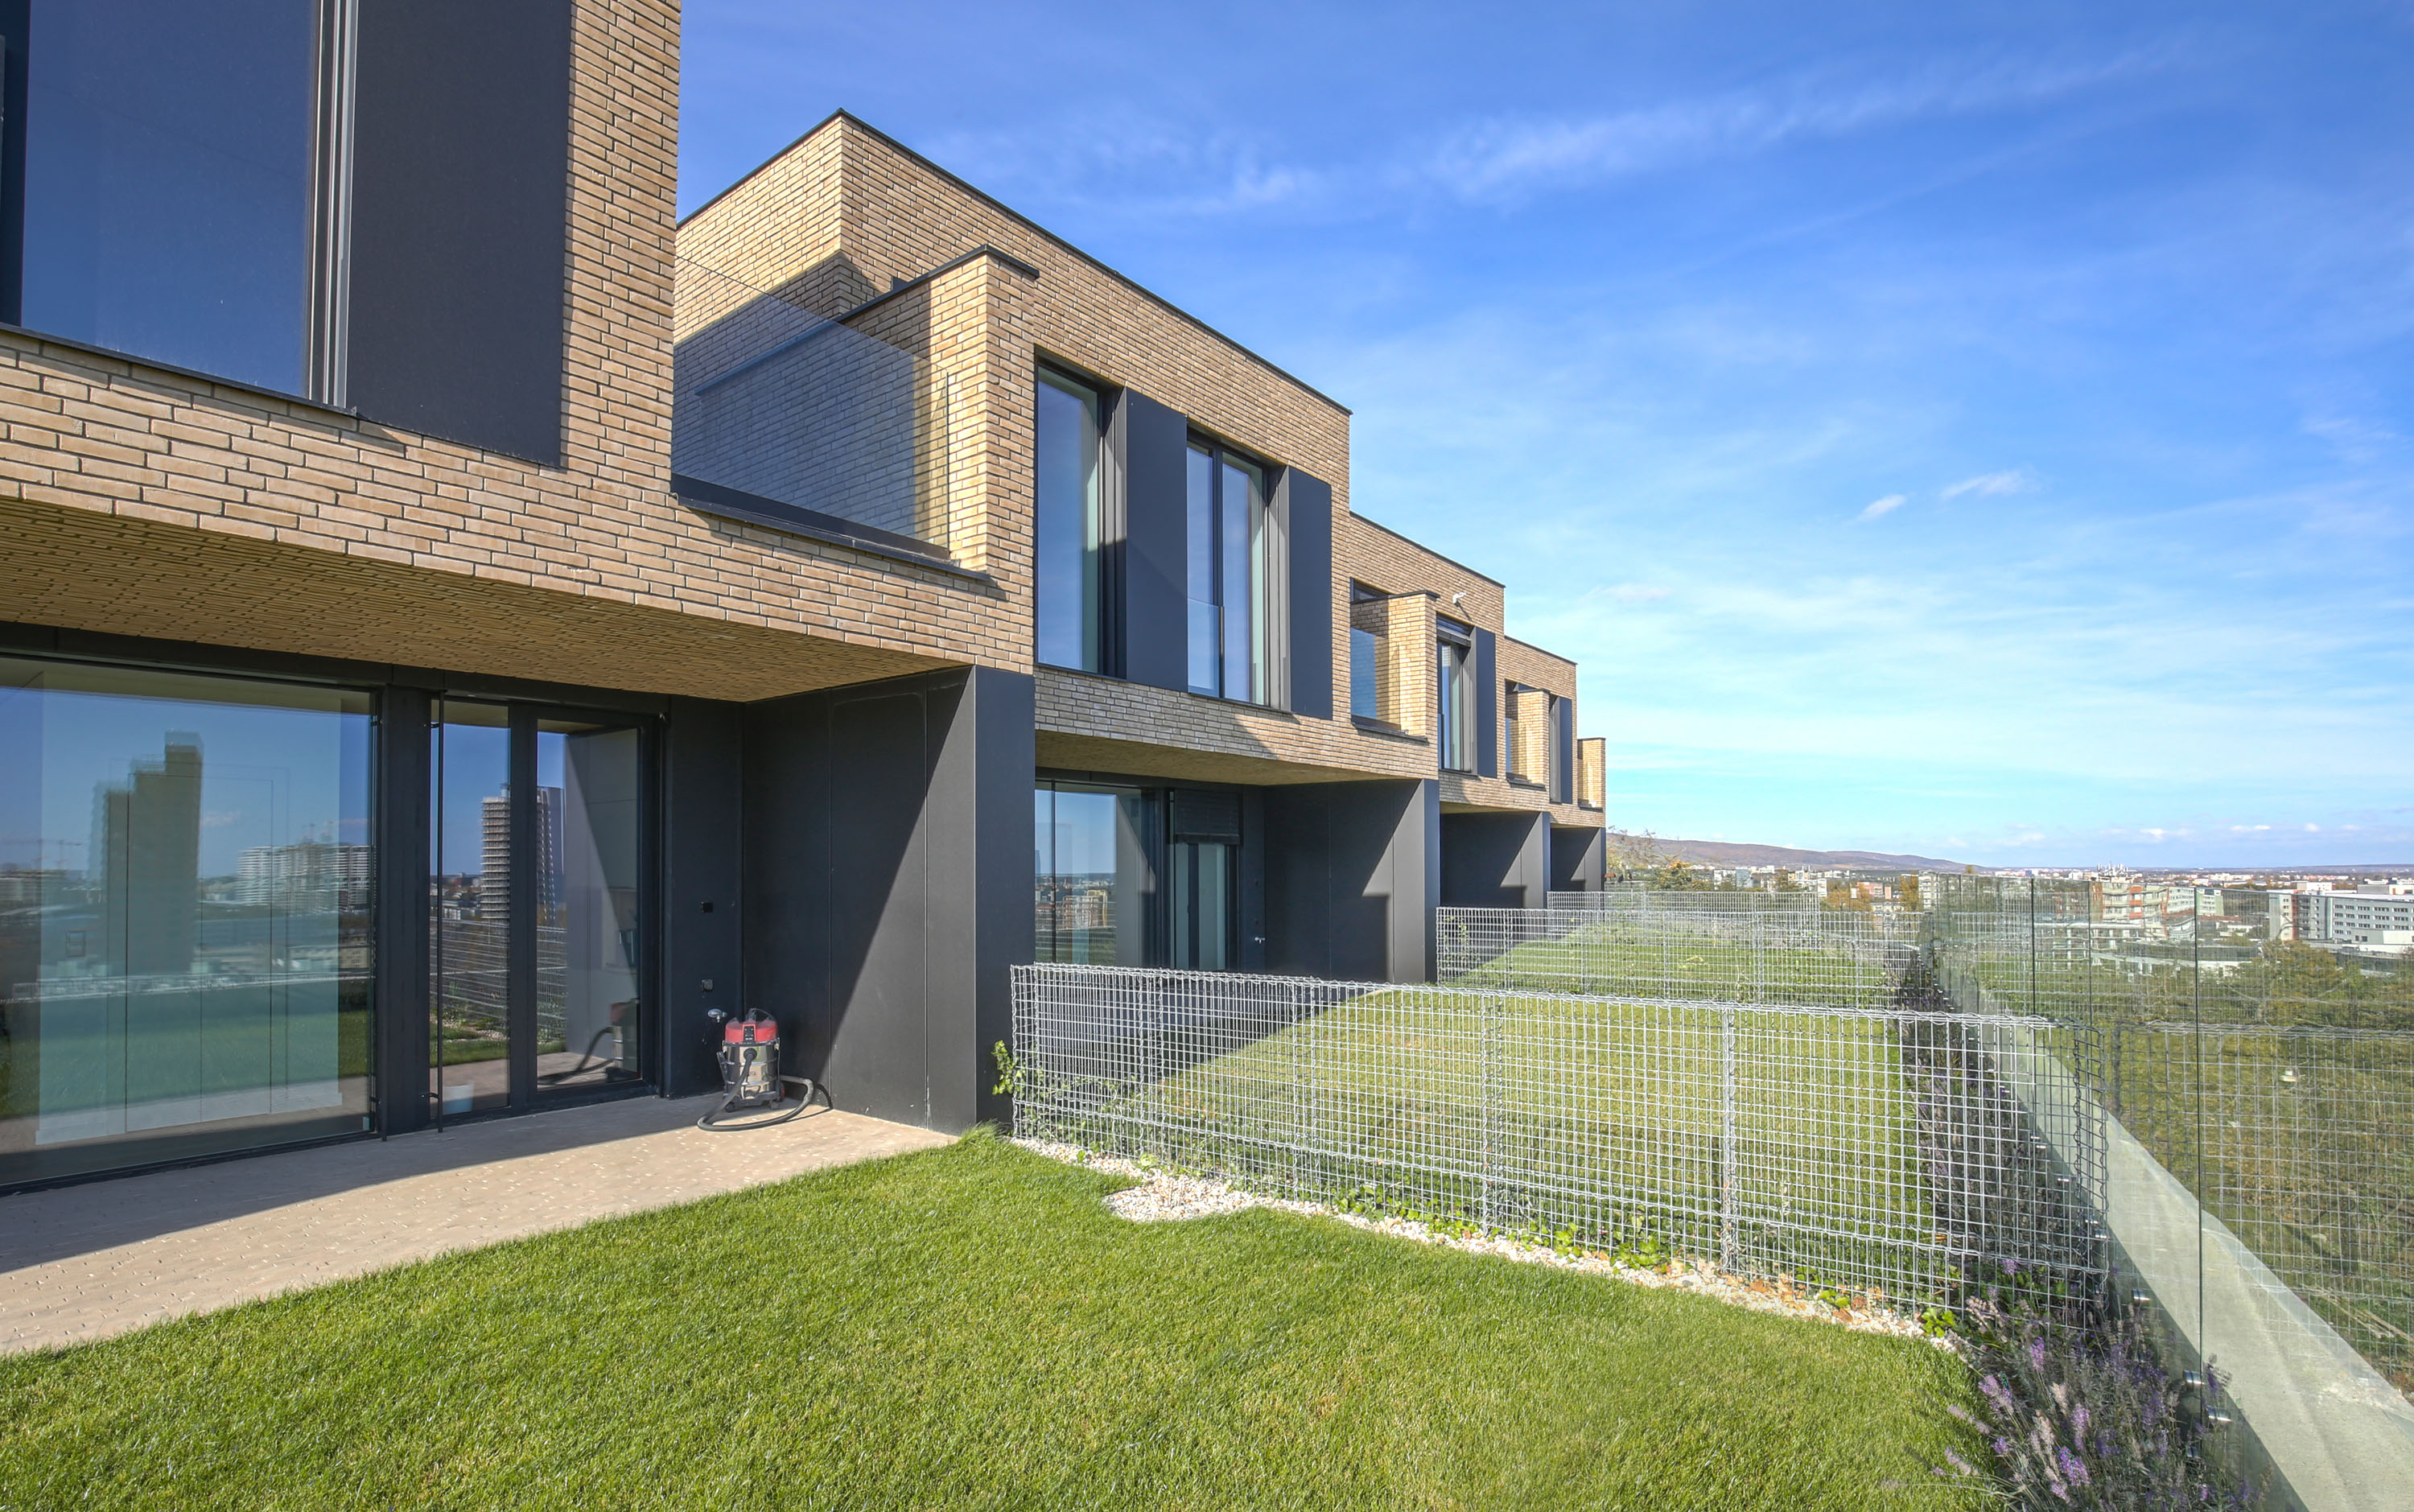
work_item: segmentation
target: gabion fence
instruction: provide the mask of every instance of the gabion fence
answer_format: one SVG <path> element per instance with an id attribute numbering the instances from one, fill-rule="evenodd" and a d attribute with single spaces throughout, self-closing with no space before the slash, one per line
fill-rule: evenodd
<path id="1" fill-rule="evenodd" d="M 1893 1007 L 1903 977 L 1921 957 L 1924 934 L 1921 915 L 1671 906 L 1621 906 L 1615 893 L 1604 902 L 1528 909 L 1439 908 L 1436 914 L 1437 979 L 1446 982 L 1563 992 L 1870 1009 Z M 1736 895 L 1676 894 L 1715 901 Z"/>
<path id="2" fill-rule="evenodd" d="M 1275 1195 L 1455 1220 L 1712 1262 L 1730 1271 L 1882 1295 L 1900 1306 L 1951 1305 L 1976 1285 L 2060 1296 L 2100 1284 L 2101 1130 L 2078 1084 L 2099 1053 L 2086 1031 L 2023 1015 L 1557 992 L 1511 983 L 1389 984 L 1044 964 L 1014 972 L 1016 1133 L 1208 1172 Z"/>

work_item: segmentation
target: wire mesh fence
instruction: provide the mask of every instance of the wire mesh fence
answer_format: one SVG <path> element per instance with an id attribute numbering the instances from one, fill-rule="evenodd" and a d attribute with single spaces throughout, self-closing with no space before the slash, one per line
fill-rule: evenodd
<path id="1" fill-rule="evenodd" d="M 2086 1031 L 2025 1016 L 1653 996 L 1583 996 L 1505 981 L 1393 985 L 1062 965 L 1017 967 L 1014 989 L 1017 1133 L 1201 1170 L 1279 1195 L 1459 1220 L 1713 1262 L 1729 1270 L 1883 1295 L 1904 1306 L 1951 1305 L 1974 1285 L 2062 1295 L 2097 1284 L 2101 1237 L 2091 1218 L 2103 1180 L 2094 1104 L 2079 1089 L 2100 1052 Z"/>
<path id="2" fill-rule="evenodd" d="M 1605 902 L 1535 909 L 1440 908 L 1436 918 L 1437 978 L 1481 987 L 1522 987 L 1564 993 L 1725 999 L 1740 1002 L 1871 1009 L 1893 1007 L 1900 981 L 1921 953 L 1925 938 L 1919 916 L 1717 907 L 1689 911 L 1667 904 L 1620 908 L 1614 895 Z M 1717 900 L 1736 894 L 1685 894 Z"/>

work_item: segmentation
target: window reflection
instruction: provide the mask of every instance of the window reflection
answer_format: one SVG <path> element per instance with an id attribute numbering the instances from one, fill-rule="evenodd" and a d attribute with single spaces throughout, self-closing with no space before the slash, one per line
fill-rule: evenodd
<path id="1" fill-rule="evenodd" d="M 633 728 L 547 720 L 537 725 L 537 848 L 538 852 L 536 1060 L 540 1091 L 570 1091 L 634 1079 L 642 1005 L 638 986 L 641 788 L 641 734 Z"/>
<path id="2" fill-rule="evenodd" d="M 1152 796 L 1135 790 L 1045 784 L 1036 789 L 1035 805 L 1036 957 L 1039 961 L 1138 966 L 1149 964 L 1147 919 L 1155 890 L 1154 842 L 1159 822 Z"/>
<path id="3" fill-rule="evenodd" d="M 155 360 L 298 394 L 307 382 L 320 7 L 316 0 L 34 0 L 24 48 L 26 67 L 22 324 Z"/>
<path id="4" fill-rule="evenodd" d="M 363 692 L 0 658 L 0 1183 L 52 1176 L 363 1130 L 369 1113 L 372 855 L 368 834 L 370 697 Z"/>
<path id="5" fill-rule="evenodd" d="M 505 707 L 448 698 L 440 704 L 434 756 L 431 905 L 431 1014 L 430 1079 L 441 1115 L 505 1108 L 510 1103 L 510 920 L 511 916 L 510 729 Z"/>
<path id="6" fill-rule="evenodd" d="M 1044 664 L 1095 671 L 1102 669 L 1102 536 L 1099 491 L 1099 410 L 1095 391 L 1043 369 L 1036 388 L 1036 489 L 1037 659 Z"/>

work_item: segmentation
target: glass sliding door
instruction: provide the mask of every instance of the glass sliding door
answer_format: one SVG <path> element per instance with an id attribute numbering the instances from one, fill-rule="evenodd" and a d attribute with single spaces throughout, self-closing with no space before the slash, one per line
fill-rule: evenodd
<path id="1" fill-rule="evenodd" d="M 537 721 L 534 850 L 537 859 L 535 1055 L 539 1094 L 571 1093 L 641 1078 L 636 1060 L 644 1007 L 639 982 L 643 819 L 643 731 L 632 726 L 546 718 Z"/>
<path id="2" fill-rule="evenodd" d="M 0 1186 L 364 1130 L 371 1116 L 371 696 L 363 691 L 0 657 Z"/>
<path id="3" fill-rule="evenodd" d="M 644 1058 L 650 767 L 646 728 L 630 720 L 450 699 L 440 704 L 434 768 L 435 861 L 431 881 L 431 1088 L 440 1117 L 499 1111 L 648 1079 Z"/>
<path id="4" fill-rule="evenodd" d="M 511 1104 L 510 930 L 512 914 L 510 801 L 511 737 L 509 710 L 499 705 L 445 698 L 437 705 L 431 801 L 430 959 L 430 1089 L 443 1116 L 503 1109 Z"/>

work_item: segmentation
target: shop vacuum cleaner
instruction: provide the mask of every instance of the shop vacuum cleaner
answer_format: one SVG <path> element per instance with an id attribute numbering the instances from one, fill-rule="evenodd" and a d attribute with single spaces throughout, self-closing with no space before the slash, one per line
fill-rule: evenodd
<path id="1" fill-rule="evenodd" d="M 829 1098 L 812 1080 L 780 1073 L 780 1039 L 776 1020 L 753 1009 L 742 1018 L 732 1018 L 717 1009 L 708 1015 L 723 1025 L 723 1039 L 717 1053 L 724 1089 L 721 1104 L 699 1119 L 696 1127 L 711 1130 L 733 1130 L 767 1128 L 791 1120 L 804 1112 L 818 1092 L 827 1107 Z M 726 1114 L 776 1107 L 787 1099 L 783 1087 L 792 1085 L 798 1088 L 795 1106 L 773 1115 L 744 1122 L 721 1122 Z"/>

